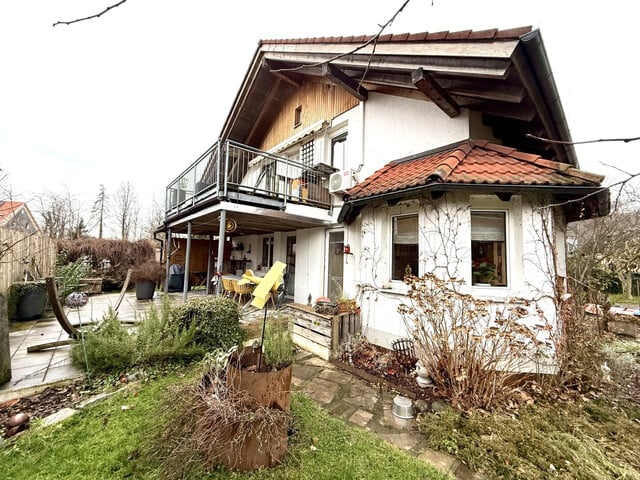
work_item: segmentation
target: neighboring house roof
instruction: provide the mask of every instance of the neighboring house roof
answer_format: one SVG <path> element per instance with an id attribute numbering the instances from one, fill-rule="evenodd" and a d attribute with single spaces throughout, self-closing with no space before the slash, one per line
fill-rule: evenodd
<path id="1" fill-rule="evenodd" d="M 283 104 L 305 80 L 335 84 L 364 102 L 371 93 L 403 96 L 432 102 L 453 118 L 463 109 L 482 113 L 482 123 L 492 128 L 497 139 L 520 150 L 535 153 L 547 158 L 577 166 L 576 155 L 540 32 L 529 27 L 513 29 L 382 35 L 373 43 L 374 35 L 265 40 L 261 41 L 219 137 L 258 147 L 273 122 L 280 115 Z M 568 142 L 564 144 L 543 142 L 532 139 L 527 134 Z"/>
<path id="2" fill-rule="evenodd" d="M 2 201 L 0 204 L 0 226 L 11 229 L 23 231 L 30 233 L 40 231 L 40 228 L 25 202 L 9 201 Z"/>
<path id="3" fill-rule="evenodd" d="M 603 176 L 579 170 L 569 165 L 544 159 L 540 156 L 521 152 L 513 148 L 482 141 L 470 139 L 429 152 L 390 162 L 354 187 L 344 192 L 345 205 L 340 215 L 340 220 L 351 221 L 364 205 L 377 199 L 394 200 L 407 198 L 425 191 L 439 191 L 456 189 L 457 187 L 487 189 L 493 193 L 502 192 L 506 194 L 529 190 L 546 189 L 552 193 L 573 196 L 594 195 L 601 204 L 593 207 L 597 210 L 589 215 L 604 214 L 608 211 L 608 191 L 600 187 Z"/>

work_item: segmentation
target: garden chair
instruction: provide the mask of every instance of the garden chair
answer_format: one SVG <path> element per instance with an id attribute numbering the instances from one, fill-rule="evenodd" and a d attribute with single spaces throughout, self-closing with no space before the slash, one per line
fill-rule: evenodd
<path id="1" fill-rule="evenodd" d="M 233 288 L 232 279 L 222 277 L 222 288 L 221 295 L 224 297 L 229 297 L 233 296 L 235 292 Z"/>
<path id="2" fill-rule="evenodd" d="M 234 299 L 240 303 L 242 303 L 242 299 L 246 296 L 250 298 L 252 292 L 254 288 L 254 285 L 248 284 L 238 284 L 238 282 L 232 279 L 232 283 L 234 292 Z"/>

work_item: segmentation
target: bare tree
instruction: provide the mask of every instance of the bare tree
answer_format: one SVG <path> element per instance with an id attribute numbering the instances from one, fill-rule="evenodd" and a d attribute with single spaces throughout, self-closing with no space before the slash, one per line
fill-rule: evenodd
<path id="1" fill-rule="evenodd" d="M 147 211 L 147 214 L 145 220 L 145 224 L 142 228 L 141 235 L 146 238 L 153 238 L 154 233 L 162 224 L 164 220 L 164 209 L 162 205 L 154 195 L 151 205 Z"/>
<path id="2" fill-rule="evenodd" d="M 42 220 L 42 229 L 44 234 L 53 238 L 69 238 L 74 236 L 76 232 L 81 219 L 81 205 L 77 198 L 74 197 L 67 186 L 63 184 L 61 192 L 47 191 L 37 197 L 39 204 L 39 210 Z"/>
<path id="3" fill-rule="evenodd" d="M 116 222 L 121 239 L 126 240 L 134 237 L 137 229 L 139 212 L 139 204 L 136 191 L 132 183 L 127 181 L 120 184 L 113 198 L 112 206 L 113 216 Z"/>
<path id="4" fill-rule="evenodd" d="M 101 183 L 97 197 L 93 205 L 91 212 L 92 217 L 95 216 L 95 223 L 92 227 L 98 226 L 98 238 L 103 238 L 104 225 L 106 218 L 108 214 L 108 202 L 109 198 L 106 192 L 105 186 Z"/>

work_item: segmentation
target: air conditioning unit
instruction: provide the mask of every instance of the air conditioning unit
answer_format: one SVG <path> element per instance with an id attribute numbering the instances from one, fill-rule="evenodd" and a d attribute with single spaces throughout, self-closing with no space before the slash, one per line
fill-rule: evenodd
<path id="1" fill-rule="evenodd" d="M 349 169 L 337 172 L 330 175 L 329 180 L 329 193 L 337 193 L 342 192 L 354 186 L 353 171 Z"/>

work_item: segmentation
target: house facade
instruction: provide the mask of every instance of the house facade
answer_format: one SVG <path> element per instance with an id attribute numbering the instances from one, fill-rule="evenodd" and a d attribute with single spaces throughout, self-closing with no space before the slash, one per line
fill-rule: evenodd
<path id="1" fill-rule="evenodd" d="M 30 211 L 26 203 L 14 201 L 2 201 L 0 204 L 0 227 L 6 228 L 10 230 L 15 230 L 29 234 L 40 233 L 41 229 Z"/>
<path id="2" fill-rule="evenodd" d="M 533 300 L 548 321 L 556 322 L 557 297 L 564 291 L 566 222 L 608 214 L 608 197 L 600 176 L 580 171 L 540 33 L 529 28 L 517 29 L 352 37 L 264 40 L 259 44 L 218 141 L 167 186 L 165 222 L 160 231 L 186 238 L 187 274 L 189 267 L 190 238 L 208 238 L 208 274 L 267 269 L 276 259 L 287 264 L 286 293 L 296 303 L 308 304 L 320 296 L 357 298 L 361 306 L 363 330 L 370 340 L 385 346 L 407 333 L 396 307 L 407 299 L 403 275 L 434 273 L 443 279 L 462 278 L 464 292 L 499 303 L 517 297 Z M 171 258 L 169 240 L 166 254 Z"/>

